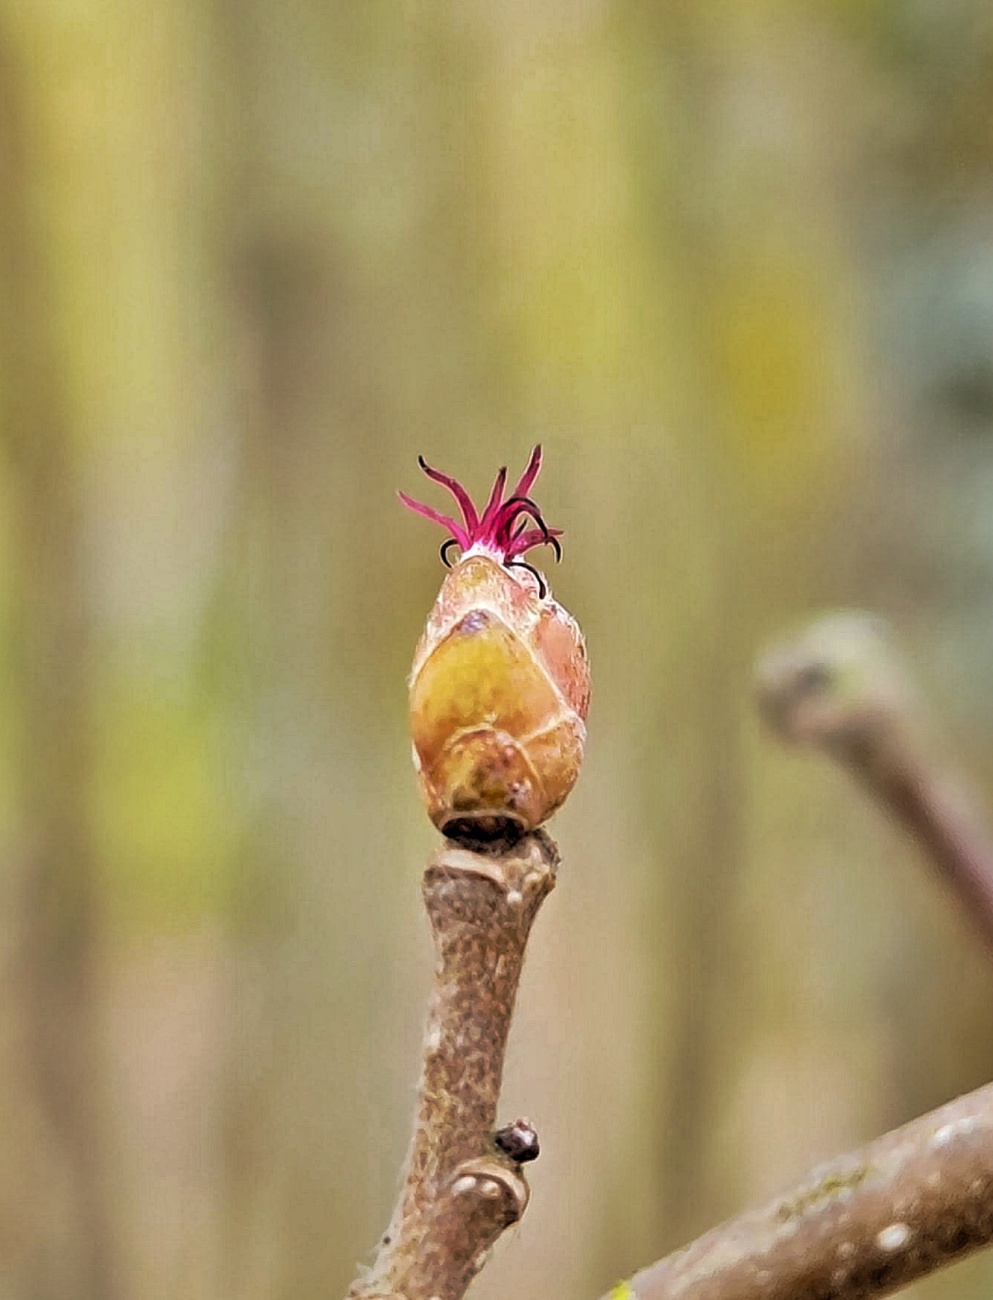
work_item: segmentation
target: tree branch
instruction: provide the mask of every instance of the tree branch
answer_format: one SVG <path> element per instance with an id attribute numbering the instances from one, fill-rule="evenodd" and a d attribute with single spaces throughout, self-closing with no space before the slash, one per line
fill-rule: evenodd
<path id="1" fill-rule="evenodd" d="M 888 1293 L 993 1242 L 993 1085 L 987 1085 L 849 1154 L 815 1168 L 786 1195 L 730 1221 L 613 1289 L 608 1300 L 865 1300 Z M 820 749 L 842 764 L 925 849 L 929 859 L 959 897 L 989 948 L 993 950 L 993 845 L 982 821 L 954 783 L 934 769 L 916 735 L 913 691 L 878 619 L 846 612 L 825 618 L 763 658 L 758 671 L 758 703 L 767 721 L 783 739 Z"/>
<path id="2" fill-rule="evenodd" d="M 985 946 L 993 953 L 993 846 L 977 811 L 970 805 L 965 790 L 952 779 L 932 770 L 919 754 L 907 750 L 896 763 L 880 764 L 871 753 L 851 756 L 848 768 L 896 821 L 910 833 L 924 849 L 933 864 L 959 898 Z"/>
<path id="3" fill-rule="evenodd" d="M 775 649 L 763 659 L 758 670 L 758 702 L 766 719 L 782 739 L 822 750 L 846 768 L 872 797 L 923 847 L 933 865 L 956 894 L 988 950 L 993 954 L 993 838 L 963 784 L 935 768 L 927 747 L 917 738 L 913 693 L 898 658 L 877 618 L 846 612 L 819 620 L 798 638 Z"/>
<path id="4" fill-rule="evenodd" d="M 534 1141 L 523 1154 L 512 1141 L 496 1145 L 494 1130 L 507 1038 L 531 925 L 544 898 L 554 886 L 558 857 L 554 843 L 541 831 L 492 852 L 461 848 L 448 841 L 428 866 L 422 889 L 435 940 L 437 955 L 433 993 L 426 1030 L 417 1115 L 401 1194 L 373 1267 L 351 1287 L 348 1300 L 459 1300 L 500 1233 L 523 1214 L 529 1193 L 519 1165 L 537 1151 Z"/>
<path id="5" fill-rule="evenodd" d="M 882 1296 L 993 1241 L 993 1085 L 987 1085 L 874 1141 L 860 1150 L 815 1168 L 782 1197 L 730 1221 L 613 1289 L 605 1300 L 860 1300 Z"/>

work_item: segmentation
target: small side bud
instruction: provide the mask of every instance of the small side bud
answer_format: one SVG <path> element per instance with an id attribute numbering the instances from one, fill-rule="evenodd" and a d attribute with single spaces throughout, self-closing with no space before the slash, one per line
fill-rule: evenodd
<path id="1" fill-rule="evenodd" d="M 539 1142 L 537 1133 L 530 1121 L 524 1117 L 497 1131 L 494 1137 L 495 1146 L 519 1165 L 536 1160 L 540 1152 Z"/>

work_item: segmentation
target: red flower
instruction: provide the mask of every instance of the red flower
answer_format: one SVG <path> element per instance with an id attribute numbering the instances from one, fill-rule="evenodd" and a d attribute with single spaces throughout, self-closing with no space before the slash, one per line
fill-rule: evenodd
<path id="1" fill-rule="evenodd" d="M 513 837 L 536 829 L 562 804 L 576 781 L 583 756 L 589 698 L 589 668 L 582 633 L 572 616 L 551 597 L 540 573 L 520 557 L 534 546 L 550 544 L 559 555 L 558 530 L 549 530 L 529 493 L 541 466 L 541 448 L 535 446 L 526 469 L 509 499 L 503 500 L 507 471 L 501 468 L 481 515 L 460 483 L 420 462 L 424 473 L 450 490 L 461 509 L 462 523 L 400 493 L 403 504 L 446 528 L 452 535 L 442 546 L 442 560 L 453 545 L 463 552 L 446 576 L 415 653 L 410 682 L 410 714 L 415 764 L 427 810 L 434 824 L 448 836 L 470 842 Z"/>
<path id="2" fill-rule="evenodd" d="M 519 558 L 536 546 L 550 545 L 558 559 L 562 556 L 558 539 L 562 530 L 548 528 L 537 505 L 528 494 L 540 471 L 542 458 L 541 444 L 533 448 L 527 467 L 508 498 L 502 499 L 507 477 L 507 467 L 500 468 L 483 513 L 479 514 L 467 491 L 456 479 L 429 466 L 422 457 L 418 457 L 420 467 L 429 478 L 447 488 L 456 499 L 462 515 L 463 523 L 399 492 L 399 499 L 410 509 L 447 529 L 452 535 L 441 547 L 442 560 L 448 565 L 447 552 L 452 545 L 458 545 L 462 553 L 485 553 L 507 567 L 518 565 L 534 572 L 533 567 Z M 529 528 L 524 519 L 530 519 L 535 526 Z"/>

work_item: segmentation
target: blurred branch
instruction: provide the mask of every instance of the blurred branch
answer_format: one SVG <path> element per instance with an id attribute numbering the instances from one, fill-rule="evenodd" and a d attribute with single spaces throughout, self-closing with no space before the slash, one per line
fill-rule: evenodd
<path id="1" fill-rule="evenodd" d="M 922 845 L 933 865 L 955 891 L 989 950 L 993 953 L 993 838 L 964 790 L 954 779 L 936 769 L 926 747 L 916 739 L 913 693 L 879 620 L 866 615 L 845 612 L 821 619 L 795 640 L 773 649 L 758 668 L 758 701 L 766 720 L 783 739 L 823 750 L 851 772 L 859 783 Z"/>
<path id="2" fill-rule="evenodd" d="M 613 1289 L 605 1300 L 855 1300 L 884 1295 L 993 1241 L 993 1085 L 987 1085 L 874 1141 L 859 1151 L 818 1166 L 782 1197 L 731 1220 Z"/>
<path id="3" fill-rule="evenodd" d="M 427 867 L 422 888 L 438 951 L 434 987 L 425 1036 L 419 1103 L 403 1188 L 373 1268 L 349 1290 L 350 1300 L 401 1297 L 405 1300 L 459 1300 L 501 1232 L 523 1215 L 529 1193 L 519 1165 L 536 1153 L 536 1140 L 524 1121 L 496 1137 L 494 1127 L 507 1038 L 530 929 L 542 901 L 554 886 L 558 852 L 551 840 L 540 831 L 499 852 L 472 851 L 447 843 Z"/>
<path id="4" fill-rule="evenodd" d="M 613 1289 L 608 1300 L 855 1300 L 884 1295 L 993 1241 L 993 1085 L 987 1085 L 863 1147 L 815 1169 L 783 1197 L 730 1221 Z M 912 691 L 878 621 L 863 614 L 837 614 L 816 623 L 800 637 L 771 651 L 758 667 L 758 700 L 766 720 L 784 739 L 820 749 L 848 768 L 881 804 L 921 842 L 935 866 L 954 888 L 988 945 L 993 950 L 993 845 L 983 825 L 951 783 L 933 770 L 925 751 L 915 740 Z"/>

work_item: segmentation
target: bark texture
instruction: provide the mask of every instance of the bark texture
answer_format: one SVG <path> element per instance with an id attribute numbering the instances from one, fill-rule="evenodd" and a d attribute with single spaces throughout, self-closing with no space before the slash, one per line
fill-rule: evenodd
<path id="1" fill-rule="evenodd" d="M 987 1085 L 882 1137 L 858 1151 L 821 1165 L 784 1195 L 721 1226 L 615 1288 L 609 1300 L 866 1300 L 887 1294 L 993 1241 L 993 1085 Z"/>
<path id="2" fill-rule="evenodd" d="M 437 948 L 434 986 L 426 1031 L 417 1117 L 400 1198 L 373 1268 L 349 1290 L 351 1300 L 402 1296 L 406 1300 L 458 1300 L 483 1262 L 487 1250 L 507 1226 L 521 1217 L 529 1195 L 518 1164 L 494 1145 L 494 1134 L 506 1044 L 530 929 L 541 904 L 555 883 L 558 854 L 551 840 L 540 832 L 493 852 L 469 850 L 447 842 L 427 868 L 422 889 Z"/>

